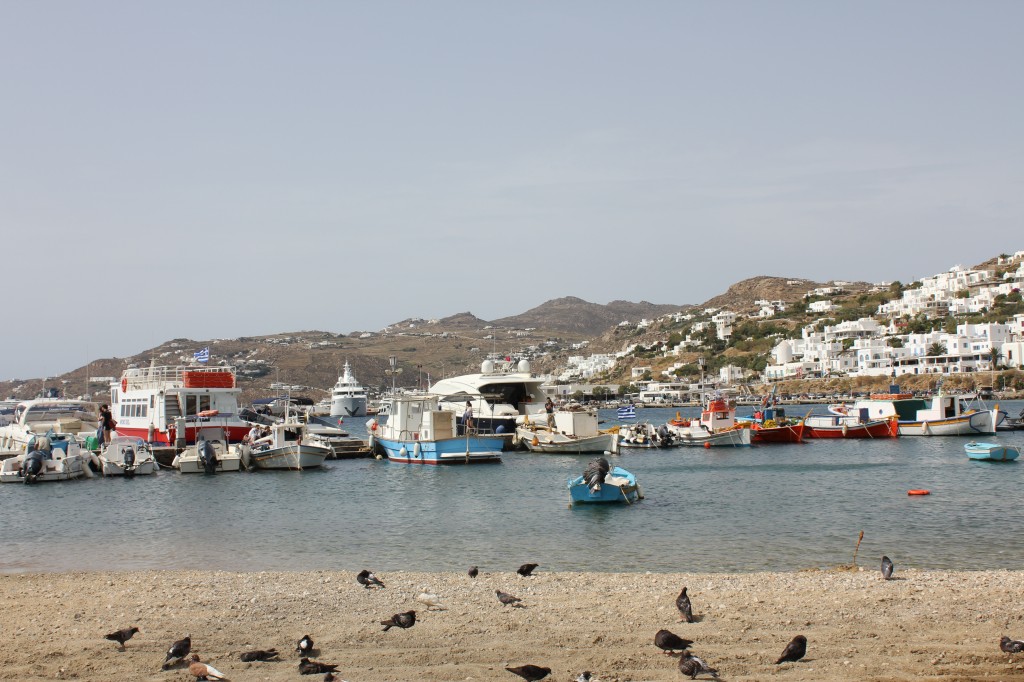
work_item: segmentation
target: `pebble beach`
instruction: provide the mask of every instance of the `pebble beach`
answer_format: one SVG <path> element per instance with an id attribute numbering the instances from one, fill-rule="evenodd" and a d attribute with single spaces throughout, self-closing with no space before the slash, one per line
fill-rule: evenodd
<path id="1" fill-rule="evenodd" d="M 483 568 L 475 580 L 463 573 L 378 572 L 387 588 L 370 590 L 356 583 L 354 571 L 264 572 L 153 571 L 94 573 L 27 573 L 0 575 L 0 599 L 5 645 L 0 651 L 0 680 L 193 680 L 185 666 L 160 670 L 170 643 L 189 634 L 193 651 L 235 681 L 317 679 L 299 676 L 296 642 L 307 633 L 315 640 L 316 660 L 337 664 L 339 679 L 356 682 L 519 680 L 503 668 L 527 663 L 552 668 L 549 681 L 571 681 L 586 669 L 601 682 L 680 680 L 676 657 L 665 654 L 653 645 L 654 633 L 664 628 L 695 642 L 691 648 L 727 680 L 1024 680 L 1024 654 L 1011 656 L 999 651 L 999 637 L 1024 638 L 1024 571 L 900 571 L 889 582 L 862 561 L 861 568 L 742 574 L 545 572 L 543 565 L 530 577 Z M 800 662 L 774 664 L 786 645 L 797 633 L 808 637 L 807 656 Z M 418 612 L 414 627 L 383 632 L 379 621 L 412 608 Z M 673 600 L 685 584 L 697 622 L 682 624 Z M 276 647 L 281 661 L 242 663 L 240 652 Z M 103 635 L 133 625 L 141 629 L 122 650 Z M 521 597 L 523 608 L 506 607 L 497 601 L 495 589 Z M 431 608 L 416 600 L 423 593 L 435 594 L 442 608 Z"/>

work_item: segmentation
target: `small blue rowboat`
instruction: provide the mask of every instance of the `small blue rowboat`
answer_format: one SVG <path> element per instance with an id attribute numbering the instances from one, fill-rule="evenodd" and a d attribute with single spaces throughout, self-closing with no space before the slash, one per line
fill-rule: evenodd
<path id="1" fill-rule="evenodd" d="M 605 476 L 603 482 L 594 481 L 590 486 L 584 476 L 579 476 L 568 480 L 568 488 L 572 504 L 589 503 L 623 503 L 630 504 L 644 497 L 634 475 L 620 467 L 615 466 Z"/>
<path id="2" fill-rule="evenodd" d="M 1017 447 L 995 443 L 977 442 L 972 441 L 965 444 L 964 447 L 968 457 L 973 460 L 990 461 L 1011 461 L 1016 460 L 1021 453 Z"/>

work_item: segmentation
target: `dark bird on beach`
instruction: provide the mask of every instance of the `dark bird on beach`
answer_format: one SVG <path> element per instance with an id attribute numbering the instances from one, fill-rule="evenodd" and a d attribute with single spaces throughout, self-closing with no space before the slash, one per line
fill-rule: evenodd
<path id="1" fill-rule="evenodd" d="M 201 662 L 200 658 L 197 654 L 193 654 L 189 668 L 189 672 L 196 677 L 197 680 L 226 680 L 225 675 L 216 669 L 209 665 Z"/>
<path id="2" fill-rule="evenodd" d="M 676 599 L 676 605 L 681 615 L 681 619 L 679 622 L 693 623 L 692 606 L 689 598 L 687 594 L 687 587 L 684 586 L 681 592 Z"/>
<path id="3" fill-rule="evenodd" d="M 327 664 L 314 661 L 310 661 L 308 657 L 304 657 L 300 660 L 299 667 L 300 674 L 306 675 L 337 672 L 337 664 Z"/>
<path id="4" fill-rule="evenodd" d="M 533 570 L 537 568 L 538 564 L 532 563 L 526 563 L 517 568 L 517 573 L 522 576 L 530 576 Z"/>
<path id="5" fill-rule="evenodd" d="M 803 658 L 806 653 L 807 638 L 802 635 L 796 635 L 793 639 L 785 648 L 782 654 L 775 663 L 780 664 L 784 662 L 795 662 Z"/>
<path id="6" fill-rule="evenodd" d="M 371 572 L 364 569 L 356 577 L 358 583 L 368 589 L 376 587 L 384 588 L 386 586 Z"/>
<path id="7" fill-rule="evenodd" d="M 881 573 L 884 580 L 888 580 L 891 579 L 894 569 L 894 565 L 892 561 L 888 557 L 883 555 L 881 559 Z"/>
<path id="8" fill-rule="evenodd" d="M 496 595 L 499 601 L 504 605 L 510 605 L 514 606 L 523 600 L 510 594 L 503 592 L 499 590 L 496 590 Z"/>
<path id="9" fill-rule="evenodd" d="M 240 655 L 240 660 L 244 662 L 263 661 L 268 661 L 277 658 L 279 654 L 276 649 L 271 649 L 269 650 L 255 650 L 244 652 Z"/>
<path id="10" fill-rule="evenodd" d="M 542 667 L 529 664 L 517 667 L 510 667 L 504 668 L 509 672 L 521 677 L 529 682 L 535 682 L 544 678 L 550 674 L 551 669 L 547 667 Z"/>
<path id="11" fill-rule="evenodd" d="M 336 678 L 331 672 L 327 672 L 324 677 L 324 682 L 335 682 Z"/>
<path id="12" fill-rule="evenodd" d="M 296 651 L 297 651 L 303 654 L 309 654 L 313 651 L 314 645 L 312 638 L 308 635 L 304 635 L 297 643 Z"/>
<path id="13" fill-rule="evenodd" d="M 687 651 L 683 651 L 679 663 L 679 670 L 683 675 L 687 675 L 692 679 L 696 679 L 696 677 L 702 674 L 707 674 L 714 678 L 718 679 L 718 671 L 709 667 L 705 661 L 698 657 L 691 654 Z"/>
<path id="14" fill-rule="evenodd" d="M 677 650 L 684 650 L 694 643 L 691 640 L 685 639 L 667 630 L 661 629 L 656 634 L 654 640 L 656 646 L 669 654 Z"/>
<path id="15" fill-rule="evenodd" d="M 129 628 L 121 629 L 115 632 L 105 635 L 105 639 L 113 641 L 118 643 L 123 650 L 125 647 L 125 643 L 133 637 L 139 631 L 137 627 L 131 627 Z"/>
<path id="16" fill-rule="evenodd" d="M 1000 648 L 1003 652 L 1011 654 L 1024 652 L 1024 641 L 1014 640 L 1006 636 L 1002 636 L 1000 643 Z"/>
<path id="17" fill-rule="evenodd" d="M 405 629 L 412 627 L 416 621 L 416 610 L 411 610 L 406 612 L 393 615 L 390 620 L 380 621 L 380 624 L 384 625 L 383 631 L 387 631 L 392 627 L 396 626 Z"/>
<path id="18" fill-rule="evenodd" d="M 584 671 L 576 678 L 575 682 L 591 682 L 592 678 L 592 675 L 590 671 Z"/>
<path id="19" fill-rule="evenodd" d="M 166 670 L 184 659 L 191 652 L 191 643 L 190 636 L 186 635 L 183 639 L 174 642 L 168 650 L 162 668 Z"/>
<path id="20" fill-rule="evenodd" d="M 478 567 L 474 565 L 469 568 L 467 573 L 470 578 L 475 578 L 478 576 L 479 572 Z"/>

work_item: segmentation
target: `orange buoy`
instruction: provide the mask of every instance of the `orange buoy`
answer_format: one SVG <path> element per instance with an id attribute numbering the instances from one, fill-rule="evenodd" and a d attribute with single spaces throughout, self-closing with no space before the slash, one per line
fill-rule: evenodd
<path id="1" fill-rule="evenodd" d="M 931 491 L 924 489 L 912 489 L 907 491 L 907 494 L 912 496 L 929 495 Z"/>
<path id="2" fill-rule="evenodd" d="M 709 448 L 711 447 L 711 443 L 707 441 L 705 441 L 703 445 L 704 448 Z"/>

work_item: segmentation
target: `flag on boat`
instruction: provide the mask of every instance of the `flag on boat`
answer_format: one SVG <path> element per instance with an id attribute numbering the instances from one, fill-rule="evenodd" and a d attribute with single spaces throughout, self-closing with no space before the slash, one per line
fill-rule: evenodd
<path id="1" fill-rule="evenodd" d="M 628 406 L 622 406 L 617 409 L 617 418 L 621 420 L 626 419 L 632 419 L 636 417 L 635 408 L 632 404 Z"/>
<path id="2" fill-rule="evenodd" d="M 195 361 L 202 363 L 207 363 L 210 357 L 209 352 L 209 347 L 204 347 L 204 348 L 194 353 L 194 357 Z"/>

